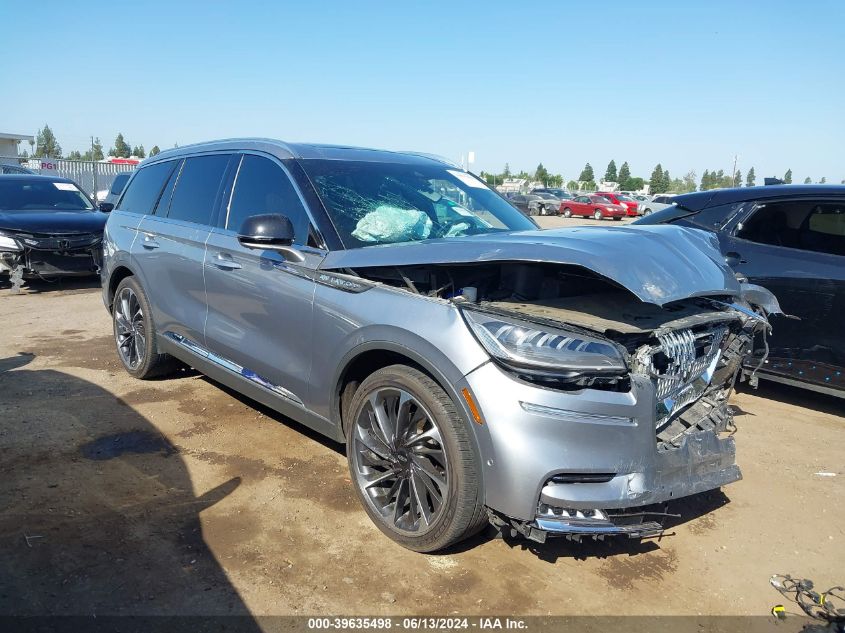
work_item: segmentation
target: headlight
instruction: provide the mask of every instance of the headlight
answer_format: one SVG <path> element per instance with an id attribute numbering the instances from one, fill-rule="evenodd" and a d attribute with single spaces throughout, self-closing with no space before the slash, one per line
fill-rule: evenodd
<path id="1" fill-rule="evenodd" d="M 22 250 L 18 242 L 10 237 L 0 233 L 0 249 L 5 250 L 19 251 Z"/>
<path id="2" fill-rule="evenodd" d="M 510 365 L 564 372 L 578 372 L 620 373 L 626 371 L 625 362 L 619 350 L 610 342 L 579 333 L 465 309 L 462 312 L 468 324 L 484 348 L 494 357 Z"/>

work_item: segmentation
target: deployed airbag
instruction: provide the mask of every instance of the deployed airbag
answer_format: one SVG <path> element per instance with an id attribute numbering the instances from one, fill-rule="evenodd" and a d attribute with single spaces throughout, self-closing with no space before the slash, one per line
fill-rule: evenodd
<path id="1" fill-rule="evenodd" d="M 391 243 L 424 240 L 429 237 L 433 224 L 430 218 L 423 212 L 416 210 L 399 208 L 389 205 L 380 205 L 374 210 L 363 216 L 358 222 L 356 228 L 350 235 L 361 241 L 376 243 Z"/>

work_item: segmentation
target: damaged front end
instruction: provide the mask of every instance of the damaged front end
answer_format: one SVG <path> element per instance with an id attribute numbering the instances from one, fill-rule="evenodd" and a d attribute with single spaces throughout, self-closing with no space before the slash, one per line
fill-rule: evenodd
<path id="1" fill-rule="evenodd" d="M 485 500 L 493 525 L 541 542 L 551 535 L 572 538 L 616 536 L 644 538 L 661 534 L 669 501 L 721 487 L 742 478 L 735 460 L 734 423 L 728 401 L 743 363 L 759 332 L 768 333 L 767 313 L 779 310 L 775 298 L 764 289 L 726 281 L 720 293 L 711 281 L 721 272 L 716 253 L 709 259 L 712 270 L 702 270 L 698 287 L 690 281 L 687 297 L 678 283 L 663 303 L 655 299 L 662 294 L 643 271 L 610 277 L 606 264 L 601 273 L 577 263 L 513 261 L 389 265 L 385 254 L 382 266 L 343 268 L 344 273 L 455 305 L 492 361 L 468 373 L 465 387 L 476 399 L 485 424 L 475 430 L 484 456 Z"/>
<path id="2" fill-rule="evenodd" d="M 44 233 L 35 233 L 20 231 L 2 230 L 0 234 L 0 273 L 8 273 L 14 285 L 19 286 L 24 279 L 43 279 L 64 276 L 76 276 L 95 275 L 99 273 L 102 260 L 102 232 Z"/>
<path id="3" fill-rule="evenodd" d="M 598 349 L 591 339 L 616 346 L 624 360 L 625 372 L 616 373 L 597 366 L 593 372 L 556 372 L 501 365 L 517 379 L 575 395 L 586 390 L 637 393 L 637 400 L 650 402 L 647 415 L 618 415 L 619 408 L 609 402 L 605 413 L 593 407 L 588 411 L 522 402 L 523 411 L 582 425 L 603 425 L 605 434 L 646 426 L 654 440 L 647 453 L 617 461 L 607 455 L 596 455 L 595 465 L 613 465 L 600 471 L 568 468 L 544 479 L 532 520 L 520 520 L 491 511 L 491 522 L 541 542 L 551 534 L 577 540 L 585 536 L 600 538 L 612 535 L 643 538 L 662 534 L 667 502 L 730 484 L 742 478 L 735 461 L 734 422 L 728 401 L 744 359 L 750 353 L 756 333 L 769 331 L 764 309 L 757 313 L 741 299 L 729 302 L 720 299 L 698 298 L 676 302 L 662 307 L 637 302 L 632 298 L 611 290 L 601 293 L 564 298 L 483 302 L 470 310 L 480 310 L 496 323 L 499 317 L 530 318 L 540 334 L 527 333 L 537 341 L 557 334 L 553 327 L 590 334 L 551 339 L 554 345 L 574 349 Z"/>

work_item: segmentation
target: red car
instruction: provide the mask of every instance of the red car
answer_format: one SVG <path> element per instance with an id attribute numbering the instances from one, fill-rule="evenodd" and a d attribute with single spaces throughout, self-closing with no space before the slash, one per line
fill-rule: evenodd
<path id="1" fill-rule="evenodd" d="M 627 215 L 635 217 L 638 216 L 638 202 L 628 196 L 611 192 L 597 192 L 597 194 L 606 198 L 615 204 L 625 207 L 627 211 Z"/>
<path id="2" fill-rule="evenodd" d="M 566 217 L 578 216 L 589 217 L 600 220 L 606 217 L 612 218 L 615 220 L 620 220 L 627 215 L 628 211 L 626 207 L 612 203 L 609 199 L 600 195 L 593 194 L 578 196 L 570 200 L 566 200 L 561 203 L 560 210 L 560 214 Z"/>

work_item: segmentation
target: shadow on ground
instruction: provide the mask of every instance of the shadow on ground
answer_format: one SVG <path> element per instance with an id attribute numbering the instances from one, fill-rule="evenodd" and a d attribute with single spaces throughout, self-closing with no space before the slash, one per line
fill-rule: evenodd
<path id="1" fill-rule="evenodd" d="M 51 279 L 39 279 L 25 280 L 23 285 L 20 290 L 20 294 L 40 294 L 60 291 L 72 293 L 79 292 L 84 292 L 93 289 L 97 289 L 101 288 L 101 281 L 99 276 L 92 275 L 83 277 L 67 277 Z M 14 291 L 12 289 L 12 284 L 8 275 L 0 275 L 0 292 L 7 294 Z"/>
<path id="2" fill-rule="evenodd" d="M 258 630 L 247 609 L 205 542 L 198 514 L 223 500 L 239 487 L 240 478 L 224 479 L 211 489 L 195 495 L 185 463 L 177 451 L 150 422 L 108 392 L 87 381 L 53 370 L 28 369 L 32 354 L 0 359 L 0 530 L 0 615 L 73 615 L 90 617 L 112 615 L 239 615 L 238 630 Z"/>
<path id="3" fill-rule="evenodd" d="M 791 405 L 797 407 L 809 409 L 832 416 L 845 417 L 845 398 L 841 398 L 816 392 L 809 389 L 796 387 L 761 379 L 757 390 L 744 383 L 739 387 L 742 392 Z"/>

